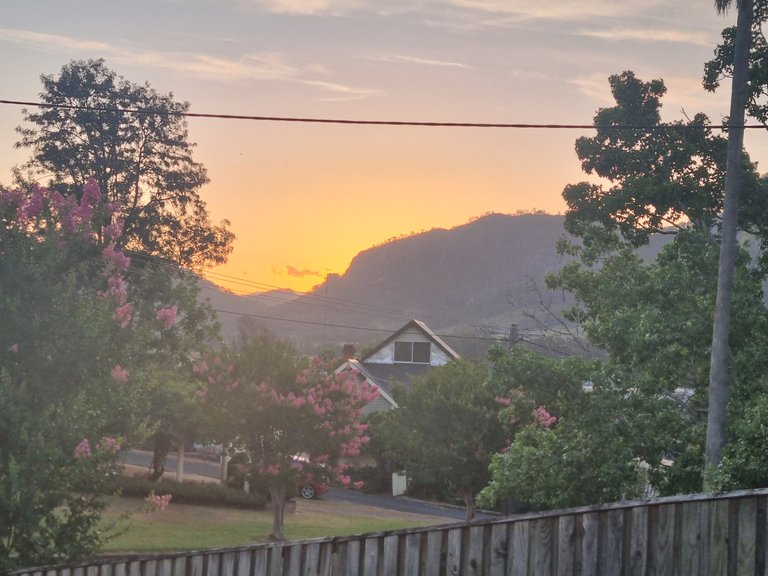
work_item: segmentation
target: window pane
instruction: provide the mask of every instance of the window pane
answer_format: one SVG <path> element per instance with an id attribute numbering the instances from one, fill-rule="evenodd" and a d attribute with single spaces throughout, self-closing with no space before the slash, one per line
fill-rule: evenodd
<path id="1" fill-rule="evenodd" d="M 395 353 L 394 362 L 412 362 L 412 342 L 401 342 L 395 341 Z"/>
<path id="2" fill-rule="evenodd" d="M 428 342 L 413 342 L 413 363 L 430 363 L 430 352 L 431 344 Z"/>

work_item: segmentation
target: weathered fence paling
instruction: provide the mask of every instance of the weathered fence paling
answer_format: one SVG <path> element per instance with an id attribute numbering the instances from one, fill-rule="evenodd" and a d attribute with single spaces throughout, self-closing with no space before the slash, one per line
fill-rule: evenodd
<path id="1" fill-rule="evenodd" d="M 539 576 L 584 575 L 768 575 L 766 548 L 768 537 L 768 489 L 665 498 L 506 517 L 484 522 L 455 524 L 364 535 L 256 545 L 242 548 L 102 559 L 87 564 L 18 570 L 12 576 L 436 576 L 440 575 Z"/>

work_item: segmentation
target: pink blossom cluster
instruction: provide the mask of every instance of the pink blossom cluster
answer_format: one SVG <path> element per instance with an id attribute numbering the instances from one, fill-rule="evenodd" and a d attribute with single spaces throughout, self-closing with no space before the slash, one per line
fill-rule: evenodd
<path id="1" fill-rule="evenodd" d="M 115 243 L 111 243 L 105 247 L 102 253 L 106 266 L 108 275 L 111 275 L 117 273 L 121 273 L 126 271 L 130 265 L 131 259 L 121 251 L 115 249 Z"/>
<path id="2" fill-rule="evenodd" d="M 105 274 L 107 277 L 107 289 L 99 294 L 100 297 L 105 298 L 109 297 L 114 299 L 117 305 L 113 314 L 113 318 L 121 327 L 125 328 L 130 324 L 132 317 L 132 305 L 128 300 L 127 284 L 124 279 L 124 275 L 130 264 L 130 258 L 125 255 L 122 251 L 116 250 L 114 242 L 103 248 L 102 254 L 105 264 Z"/>
<path id="3" fill-rule="evenodd" d="M 263 462 L 255 464 L 255 468 L 260 475 L 265 476 L 276 477 L 280 475 L 283 470 L 279 463 L 271 462 Z"/>
<path id="4" fill-rule="evenodd" d="M 334 475 L 340 480 L 345 475 L 348 468 L 348 464 L 340 462 L 331 470 Z"/>
<path id="5" fill-rule="evenodd" d="M 112 378 L 117 382 L 124 383 L 128 382 L 129 375 L 129 371 L 122 367 L 121 365 L 117 364 L 112 368 L 111 373 Z"/>
<path id="6" fill-rule="evenodd" d="M 166 509 L 169 505 L 172 498 L 172 494 L 156 495 L 152 491 L 145 499 L 154 510 L 162 511 Z"/>
<path id="7" fill-rule="evenodd" d="M 27 192 L 20 189 L 0 190 L 0 220 L 20 231 L 39 234 L 57 231 L 69 235 L 80 233 L 85 240 L 94 238 L 92 222 L 94 210 L 101 196 L 97 184 L 90 179 L 83 187 L 83 193 L 79 203 L 74 196 L 65 196 L 57 192 L 33 184 Z"/>
<path id="8" fill-rule="evenodd" d="M 177 306 L 168 307 L 160 308 L 156 313 L 156 319 L 161 325 L 164 330 L 170 329 L 176 324 L 177 318 Z"/>
<path id="9" fill-rule="evenodd" d="M 119 441 L 114 437 L 103 437 L 100 442 L 97 446 L 97 449 L 106 452 L 113 453 L 117 453 L 121 448 Z"/>
<path id="10" fill-rule="evenodd" d="M 83 438 L 76 447 L 74 451 L 74 457 L 79 459 L 82 458 L 88 458 L 92 456 L 92 454 L 89 440 L 87 438 Z"/>
<path id="11" fill-rule="evenodd" d="M 509 406 L 511 403 L 511 399 L 507 397 L 495 397 L 495 402 L 503 406 Z"/>
<path id="12" fill-rule="evenodd" d="M 113 314 L 113 318 L 122 328 L 126 328 L 130 324 L 132 317 L 132 304 L 129 302 L 127 302 L 122 304 L 116 308 Z"/>
<path id="13" fill-rule="evenodd" d="M 544 406 L 540 406 L 535 410 L 535 414 L 538 424 L 545 428 L 550 428 L 557 421 L 557 417 L 554 416 L 549 413 Z"/>
<path id="14" fill-rule="evenodd" d="M 39 230 L 53 228 L 65 234 L 81 234 L 84 239 L 94 239 L 93 222 L 94 213 L 100 203 L 101 195 L 98 184 L 92 179 L 84 184 L 79 202 L 74 196 L 65 196 L 58 192 L 34 185 L 26 192 L 18 189 L 4 192 L 0 191 L 0 212 L 6 212 L 12 217 L 19 229 L 30 230 L 36 226 Z M 110 204 L 105 207 L 105 218 L 112 219 L 115 206 Z"/>
<path id="15" fill-rule="evenodd" d="M 342 456 L 356 456 L 360 455 L 363 446 L 371 440 L 365 433 L 369 425 L 357 422 L 353 422 L 340 430 L 333 434 L 334 431 L 329 432 L 329 435 L 334 436 L 340 435 L 348 439 L 343 441 L 340 447 Z"/>

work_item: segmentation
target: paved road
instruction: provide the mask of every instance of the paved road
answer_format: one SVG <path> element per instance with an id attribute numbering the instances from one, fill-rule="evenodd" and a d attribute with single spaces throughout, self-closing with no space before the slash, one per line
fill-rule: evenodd
<path id="1" fill-rule="evenodd" d="M 464 509 L 456 507 L 436 504 L 402 496 L 395 497 L 388 495 L 374 495 L 337 488 L 330 488 L 323 498 L 325 500 L 344 502 L 410 513 L 436 516 L 459 521 L 464 520 Z M 184 468 L 185 474 L 192 474 L 216 479 L 220 478 L 220 463 L 187 457 L 184 462 Z M 132 451 L 125 455 L 125 463 L 141 467 L 148 468 L 151 460 L 151 453 L 146 451 Z M 166 460 L 166 472 L 176 472 L 176 455 L 169 455 Z M 478 513 L 475 519 L 491 518 L 491 515 Z"/>

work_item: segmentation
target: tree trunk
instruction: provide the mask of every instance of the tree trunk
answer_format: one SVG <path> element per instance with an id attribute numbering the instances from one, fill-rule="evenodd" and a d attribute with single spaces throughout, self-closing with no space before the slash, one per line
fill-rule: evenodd
<path id="1" fill-rule="evenodd" d="M 463 496 L 465 507 L 465 521 L 468 522 L 472 521 L 474 519 L 476 511 L 476 505 L 474 493 L 468 490 L 464 492 L 462 489 L 461 494 Z"/>
<path id="2" fill-rule="evenodd" d="M 716 489 L 711 473 L 720 465 L 725 440 L 727 417 L 729 342 L 733 281 L 737 244 L 739 197 L 743 170 L 742 157 L 744 126 L 753 7 L 753 0 L 739 0 L 736 38 L 735 43 L 729 125 L 725 188 L 718 275 L 718 285 L 714 316 L 709 383 L 709 404 L 706 439 L 704 486 L 708 490 Z"/>
<path id="3" fill-rule="evenodd" d="M 149 471 L 147 476 L 150 481 L 159 481 L 163 476 L 165 469 L 165 463 L 167 455 L 170 450 L 172 443 L 172 437 L 159 431 L 154 438 L 154 444 L 152 460 Z"/>
<path id="4" fill-rule="evenodd" d="M 177 464 L 176 467 L 176 481 L 180 483 L 184 480 L 185 449 L 185 441 L 182 435 L 178 440 Z"/>
<path id="5" fill-rule="evenodd" d="M 220 456 L 220 467 L 221 465 L 220 474 L 220 481 L 221 485 L 228 485 L 228 465 L 230 458 L 223 450 Z"/>
<path id="6" fill-rule="evenodd" d="M 272 485 L 269 489 L 273 514 L 273 527 L 272 532 L 269 536 L 269 539 L 275 541 L 285 541 L 284 528 L 284 515 L 286 499 L 286 490 L 284 486 L 276 487 Z"/>

